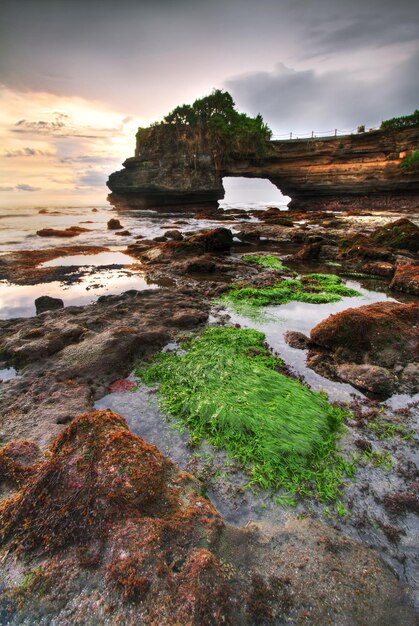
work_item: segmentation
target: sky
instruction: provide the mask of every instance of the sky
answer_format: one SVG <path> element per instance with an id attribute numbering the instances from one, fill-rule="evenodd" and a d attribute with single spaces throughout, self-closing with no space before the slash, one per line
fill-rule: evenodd
<path id="1" fill-rule="evenodd" d="M 252 115 L 260 112 L 276 136 L 352 131 L 362 124 L 369 128 L 377 127 L 383 119 L 413 112 L 419 105 L 419 4 L 418 0 L 179 0 L 118 0 L 1 0 L 0 19 L 0 207 L 63 205 L 78 205 L 107 201 L 105 182 L 109 173 L 119 168 L 125 157 L 133 155 L 135 128 L 157 120 L 177 105 L 210 93 L 213 88 L 228 89 L 240 110 Z"/>

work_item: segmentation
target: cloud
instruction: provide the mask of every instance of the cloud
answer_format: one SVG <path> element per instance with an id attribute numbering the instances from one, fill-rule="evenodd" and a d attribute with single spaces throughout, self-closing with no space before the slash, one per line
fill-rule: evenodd
<path id="1" fill-rule="evenodd" d="M 21 191 L 32 192 L 37 191 L 41 189 L 40 187 L 36 187 L 28 184 L 17 184 L 15 188 L 16 190 Z"/>
<path id="2" fill-rule="evenodd" d="M 95 171 L 93 170 L 83 174 L 79 177 L 78 181 L 77 188 L 84 187 L 99 187 L 103 188 L 109 176 L 109 170 Z"/>
<path id="3" fill-rule="evenodd" d="M 9 186 L 0 186 L 0 192 L 21 191 L 31 192 L 38 191 L 42 188 L 38 187 L 37 187 L 27 184 L 22 184 L 24 183 L 13 186 L 15 187 Z"/>
<path id="4" fill-rule="evenodd" d="M 336 128 L 342 131 L 351 131 L 361 124 L 371 127 L 379 125 L 382 119 L 412 112 L 417 106 L 419 99 L 419 91 L 412 78 L 419 63 L 419 55 L 413 54 L 394 70 L 387 70 L 374 77 L 362 77 L 354 73 L 337 71 L 319 72 L 314 69 L 298 70 L 279 64 L 273 72 L 255 72 L 233 77 L 226 81 L 226 88 L 230 90 L 239 107 L 253 114 L 261 112 L 265 120 L 278 134 L 292 132 L 299 134 L 314 132 L 318 134 L 332 131 Z"/>
<path id="5" fill-rule="evenodd" d="M 53 152 L 27 147 L 18 150 L 8 151 L 4 152 L 4 156 L 8 158 L 25 157 L 29 157 L 48 156 L 46 157 L 54 156 Z"/>

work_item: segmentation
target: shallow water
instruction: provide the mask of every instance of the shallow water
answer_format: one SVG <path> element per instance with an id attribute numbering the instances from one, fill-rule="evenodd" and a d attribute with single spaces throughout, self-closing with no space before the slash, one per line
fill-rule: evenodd
<path id="1" fill-rule="evenodd" d="M 106 269 L 91 272 L 81 275 L 77 272 L 74 276 L 74 282 L 71 282 L 71 274 L 66 277 L 65 281 L 59 282 L 57 281 L 32 285 L 17 285 L 4 281 L 0 281 L 0 319 L 20 317 L 30 317 L 35 315 L 35 309 L 34 300 L 42 295 L 58 298 L 64 300 L 64 306 L 85 305 L 93 302 L 101 295 L 119 294 L 131 289 L 142 290 L 159 288 L 156 284 L 147 282 L 141 274 L 126 272 L 120 269 Z"/>
<path id="2" fill-rule="evenodd" d="M 330 315 L 335 314 L 350 308 L 355 308 L 382 301 L 394 302 L 398 300 L 383 293 L 362 287 L 358 281 L 344 281 L 345 285 L 358 291 L 363 295 L 356 297 L 344 297 L 338 302 L 322 304 L 310 304 L 302 302 L 291 302 L 281 306 L 276 305 L 265 307 L 261 311 L 261 320 L 250 319 L 244 315 L 236 312 L 231 305 L 226 308 L 231 323 L 240 325 L 245 328 L 253 328 L 265 333 L 267 342 L 273 351 L 277 352 L 287 365 L 298 375 L 303 377 L 313 391 L 326 391 L 331 401 L 349 401 L 352 395 L 365 396 L 358 390 L 348 384 L 331 381 L 321 376 L 305 366 L 307 350 L 299 350 L 291 347 L 285 342 L 284 335 L 285 331 L 297 331 L 309 336 L 311 330 L 319 323 Z"/>
<path id="3" fill-rule="evenodd" d="M 15 368 L 11 367 L 7 367 L 9 368 L 0 369 L 0 382 L 4 382 L 12 379 L 16 377 L 17 375 Z"/>
<path id="4" fill-rule="evenodd" d="M 131 265 L 135 263 L 135 260 L 131 257 L 121 252 L 99 252 L 101 253 L 84 255 L 82 254 L 59 257 L 43 263 L 38 266 L 41 267 L 63 267 L 72 266 L 83 267 L 87 266 L 92 267 L 108 266 L 113 265 Z"/>

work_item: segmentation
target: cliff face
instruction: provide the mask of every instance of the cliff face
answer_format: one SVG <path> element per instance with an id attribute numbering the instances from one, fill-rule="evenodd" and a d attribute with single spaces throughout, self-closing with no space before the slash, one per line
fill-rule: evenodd
<path id="1" fill-rule="evenodd" d="M 246 156 L 232 155 L 223 160 L 213 148 L 204 142 L 192 142 L 185 132 L 175 135 L 174 130 L 169 142 L 154 132 L 136 156 L 125 161 L 123 170 L 111 174 L 108 184 L 116 201 L 122 198 L 133 201 L 140 206 L 158 206 L 217 201 L 224 196 L 222 176 L 237 176 L 266 178 L 292 199 L 291 206 L 297 208 L 338 208 L 342 206 L 380 208 L 419 207 L 419 171 L 404 172 L 400 167 L 401 159 L 419 147 L 419 127 L 396 131 L 381 130 L 343 137 L 287 141 L 270 141 L 262 158 L 254 153 Z"/>

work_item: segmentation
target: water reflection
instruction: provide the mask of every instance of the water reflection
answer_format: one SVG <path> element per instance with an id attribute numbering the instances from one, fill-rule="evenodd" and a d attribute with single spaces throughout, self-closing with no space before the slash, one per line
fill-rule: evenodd
<path id="1" fill-rule="evenodd" d="M 158 288 L 158 285 L 147 282 L 141 274 L 130 275 L 118 269 L 91 273 L 86 276 L 76 277 L 77 282 L 70 284 L 63 284 L 59 282 L 42 283 L 24 286 L 11 284 L 0 280 L 0 319 L 35 316 L 35 309 L 34 300 L 40 296 L 45 295 L 63 300 L 65 306 L 76 305 L 84 305 L 94 302 L 100 295 L 118 294 L 131 289 L 141 290 Z"/>
<path id="2" fill-rule="evenodd" d="M 352 307 L 354 308 L 377 302 L 396 300 L 382 293 L 365 289 L 356 281 L 345 281 L 346 285 L 361 292 L 361 297 L 344 297 L 338 302 L 322 304 L 311 304 L 300 302 L 291 302 L 285 305 L 264 307 L 263 311 L 264 315 L 260 320 L 252 320 L 245 316 L 237 313 L 231 308 L 227 309 L 233 323 L 237 323 L 246 328 L 254 328 L 265 333 L 267 341 L 271 348 L 278 353 L 287 365 L 292 367 L 296 374 L 303 376 L 309 386 L 316 391 L 325 391 L 332 401 L 349 401 L 354 394 L 364 398 L 364 394 L 349 384 L 331 381 L 321 376 L 306 366 L 307 351 L 292 348 L 285 342 L 284 335 L 285 331 L 297 331 L 309 335 L 311 330 L 330 315 L 338 313 Z"/>
<path id="3" fill-rule="evenodd" d="M 101 266 L 118 265 L 130 265 L 135 262 L 133 258 L 121 252 L 101 252 L 96 254 L 83 255 L 83 254 L 60 257 L 48 261 L 41 264 L 40 267 L 59 267 L 76 266 L 80 267 L 87 266 L 93 266 L 97 267 Z"/>

